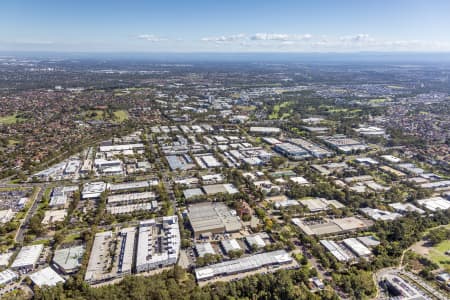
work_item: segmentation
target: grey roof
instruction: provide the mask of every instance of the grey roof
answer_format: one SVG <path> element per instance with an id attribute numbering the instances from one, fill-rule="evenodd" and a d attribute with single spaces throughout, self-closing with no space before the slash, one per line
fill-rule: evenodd
<path id="1" fill-rule="evenodd" d="M 85 251 L 84 245 L 77 246 L 63 249 L 56 250 L 53 258 L 53 262 L 65 272 L 71 272 L 80 267 L 82 258 Z"/>
<path id="2" fill-rule="evenodd" d="M 291 263 L 293 260 L 291 256 L 284 250 L 275 251 L 252 255 L 234 260 L 227 261 L 205 267 L 195 269 L 195 275 L 198 280 L 206 280 L 212 278 L 216 276 L 221 276 L 245 272 L 258 269 L 265 266 L 282 264 Z"/>

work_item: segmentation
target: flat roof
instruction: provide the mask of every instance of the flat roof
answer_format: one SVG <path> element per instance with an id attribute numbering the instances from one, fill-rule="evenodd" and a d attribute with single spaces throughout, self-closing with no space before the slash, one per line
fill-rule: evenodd
<path id="1" fill-rule="evenodd" d="M 267 266 L 284 264 L 291 263 L 294 259 L 284 250 L 279 250 L 275 251 L 257 254 L 233 260 L 223 262 L 205 267 L 197 268 L 195 270 L 195 275 L 198 281 L 209 279 L 218 276 L 222 276 L 230 274 L 242 273 L 245 272 L 258 269 Z"/>
<path id="2" fill-rule="evenodd" d="M 14 261 L 11 266 L 11 268 L 21 268 L 25 267 L 34 266 L 37 262 L 44 248 L 44 244 L 37 244 L 39 245 L 34 245 L 26 246 L 22 247 Z"/>
<path id="3" fill-rule="evenodd" d="M 216 253 L 213 248 L 211 244 L 212 243 L 207 242 L 205 243 L 196 243 L 195 245 L 195 249 L 199 257 L 203 257 L 208 254 L 213 255 L 217 254 Z"/>
<path id="4" fill-rule="evenodd" d="M 56 250 L 54 254 L 53 261 L 58 267 L 65 271 L 72 271 L 80 267 L 82 258 L 86 248 L 82 245 L 78 246 L 62 249 Z"/>
<path id="5" fill-rule="evenodd" d="M 238 218 L 224 203 L 218 202 L 211 203 L 209 202 L 202 203 L 194 204 L 188 206 L 188 213 L 191 225 L 195 233 L 204 233 L 212 231 L 225 231 L 232 232 L 239 231 L 242 227 L 241 223 Z"/>
<path id="6" fill-rule="evenodd" d="M 115 184 L 108 184 L 108 189 L 113 192 L 116 191 L 118 191 L 132 189 L 149 188 L 150 186 L 150 182 L 148 181 L 135 181 L 133 182 L 127 182 Z"/>
<path id="7" fill-rule="evenodd" d="M 113 204 L 123 202 L 131 202 L 136 201 L 151 200 L 156 198 L 156 194 L 153 192 L 141 192 L 137 193 L 134 193 L 120 194 L 108 196 L 107 200 L 108 204 Z"/>
<path id="8" fill-rule="evenodd" d="M 54 286 L 65 281 L 59 274 L 54 271 L 51 267 L 47 267 L 47 268 L 42 269 L 34 273 L 29 276 L 31 280 L 32 280 L 34 284 L 40 287 L 45 286 Z"/>
<path id="9" fill-rule="evenodd" d="M 373 224 L 373 222 L 366 220 L 361 219 L 354 217 L 345 217 L 347 218 L 335 219 L 329 219 L 325 218 L 320 222 L 307 222 L 299 218 L 292 218 L 292 222 L 299 227 L 308 235 L 317 235 L 336 234 L 342 232 L 355 230 L 367 228 Z"/>

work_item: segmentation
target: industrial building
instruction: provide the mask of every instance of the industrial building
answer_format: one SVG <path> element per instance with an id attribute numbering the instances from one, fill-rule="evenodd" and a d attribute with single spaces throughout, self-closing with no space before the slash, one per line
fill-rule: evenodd
<path id="1" fill-rule="evenodd" d="M 358 258 L 366 258 L 372 255 L 371 250 L 365 246 L 362 242 L 355 238 L 348 238 L 338 242 L 331 240 L 320 240 L 320 242 L 337 260 L 342 262 L 346 262 L 354 260 Z"/>
<path id="2" fill-rule="evenodd" d="M 99 198 L 102 193 L 106 190 L 107 184 L 104 182 L 91 182 L 84 184 L 82 192 L 82 199 L 94 199 Z"/>
<path id="3" fill-rule="evenodd" d="M 235 194 L 239 192 L 233 184 L 215 184 L 213 185 L 207 185 L 202 187 L 203 191 L 208 195 L 214 195 L 220 193 L 231 194 Z"/>
<path id="4" fill-rule="evenodd" d="M 298 160 L 308 158 L 312 156 L 304 149 L 296 145 L 289 143 L 282 143 L 280 144 L 276 144 L 273 149 L 277 152 L 290 159 L 294 160 Z"/>
<path id="5" fill-rule="evenodd" d="M 182 154 L 184 155 L 170 155 L 166 156 L 167 161 L 171 170 L 173 171 L 178 170 L 187 170 L 191 169 L 196 168 L 196 166 L 191 157 L 187 154 Z"/>
<path id="6" fill-rule="evenodd" d="M 280 128 L 272 127 L 250 127 L 249 132 L 254 134 L 271 135 L 279 134 L 281 131 L 281 129 Z"/>
<path id="7" fill-rule="evenodd" d="M 383 210 L 366 207 L 367 208 L 362 208 L 359 210 L 371 218 L 375 220 L 390 221 L 394 220 L 402 216 L 401 215 L 401 214 L 394 212 L 387 211 Z"/>
<path id="8" fill-rule="evenodd" d="M 159 209 L 159 207 L 157 201 L 151 201 L 153 202 L 143 203 L 138 203 L 125 205 L 109 206 L 106 207 L 107 212 L 113 215 L 122 214 L 129 214 L 138 211 L 154 211 L 158 209 Z"/>
<path id="9" fill-rule="evenodd" d="M 49 207 L 56 208 L 64 208 L 66 207 L 69 196 L 78 190 L 78 186 L 66 186 L 62 187 L 57 187 L 53 188 L 52 193 L 50 198 Z"/>
<path id="10" fill-rule="evenodd" d="M 131 274 L 133 266 L 133 262 L 135 243 L 136 232 L 136 228 L 132 227 L 124 228 L 124 229 L 120 230 L 119 234 L 120 238 L 120 251 L 118 259 L 117 274 L 118 272 L 121 276 L 124 275 Z"/>
<path id="11" fill-rule="evenodd" d="M 18 274 L 15 272 L 9 269 L 7 269 L 0 272 L 0 286 L 6 285 L 7 284 L 19 278 Z"/>
<path id="12" fill-rule="evenodd" d="M 330 240 L 320 240 L 320 242 L 338 261 L 342 262 L 346 262 L 351 260 L 355 258 L 354 257 L 350 255 L 349 254 L 349 253 L 338 244 L 334 241 Z"/>
<path id="13" fill-rule="evenodd" d="M 388 205 L 393 208 L 396 212 L 403 214 L 410 212 L 416 212 L 420 214 L 424 214 L 425 212 L 425 211 L 421 209 L 410 203 L 402 203 L 398 202 L 396 203 L 392 203 Z"/>
<path id="14" fill-rule="evenodd" d="M 322 136 L 321 139 L 331 147 L 341 152 L 348 154 L 354 152 L 360 151 L 364 151 L 368 149 L 368 146 L 361 142 L 361 141 L 351 138 L 346 137 L 345 135 L 337 134 L 338 135 L 330 136 Z"/>
<path id="15" fill-rule="evenodd" d="M 105 175 L 119 175 L 123 174 L 123 165 L 122 161 L 117 159 L 113 160 L 97 159 L 95 159 L 94 164 L 95 168 L 97 169 L 98 173 Z"/>
<path id="16" fill-rule="evenodd" d="M 107 204 L 111 206 L 132 204 L 141 203 L 152 201 L 156 199 L 156 194 L 153 192 L 138 192 L 140 193 L 135 193 L 119 194 L 108 196 L 107 200 Z"/>
<path id="17" fill-rule="evenodd" d="M 55 210 L 45 211 L 45 213 L 44 217 L 42 221 L 42 224 L 45 225 L 51 224 L 57 222 L 63 222 L 67 215 L 67 211 L 64 209 L 61 210 Z"/>
<path id="18" fill-rule="evenodd" d="M 159 184 L 157 180 L 152 180 L 150 181 L 138 181 L 128 182 L 113 184 L 108 184 L 108 190 L 113 193 L 117 193 L 127 191 L 142 190 L 146 190 L 150 188 L 151 186 L 155 186 Z"/>
<path id="19" fill-rule="evenodd" d="M 140 143 L 135 143 L 137 144 L 124 144 L 110 145 L 100 146 L 99 149 L 100 152 L 121 152 L 129 150 L 135 151 L 133 150 L 144 150 L 144 144 Z"/>
<path id="20" fill-rule="evenodd" d="M 447 200 L 442 197 L 433 197 L 429 198 L 420 200 L 417 201 L 419 205 L 420 205 L 431 211 L 444 210 L 450 209 L 450 201 Z"/>
<path id="21" fill-rule="evenodd" d="M 82 259 L 85 252 L 85 247 L 82 245 L 77 246 L 61 249 L 56 250 L 53 257 L 53 263 L 58 269 L 58 270 L 64 274 L 73 274 L 80 268 Z"/>
<path id="22" fill-rule="evenodd" d="M 65 281 L 59 274 L 54 271 L 51 267 L 47 267 L 47 268 L 42 269 L 34 273 L 29 276 L 34 285 L 38 286 L 39 287 L 47 286 L 52 287 L 50 286 L 55 286 L 59 283 L 64 283 Z"/>
<path id="23" fill-rule="evenodd" d="M 229 254 L 230 252 L 242 250 L 241 246 L 240 246 L 238 241 L 235 239 L 231 239 L 227 240 L 222 240 L 220 243 L 223 250 L 225 254 Z"/>
<path id="24" fill-rule="evenodd" d="M 198 256 L 199 257 L 203 257 L 206 255 L 215 255 L 216 253 L 213 248 L 211 244 L 212 243 L 206 242 L 204 243 L 196 243 L 195 245 L 195 249 Z"/>
<path id="25" fill-rule="evenodd" d="M 307 207 L 309 211 L 313 213 L 327 210 L 331 209 L 333 207 L 338 209 L 341 208 L 345 207 L 344 205 L 339 202 L 335 200 L 329 200 L 322 198 L 314 198 L 312 199 L 308 199 L 300 200 L 300 202 L 303 206 Z"/>
<path id="26" fill-rule="evenodd" d="M 289 142 L 298 146 L 304 149 L 310 153 L 313 157 L 318 158 L 330 157 L 334 155 L 334 152 L 328 150 L 323 147 L 320 146 L 307 140 L 300 138 L 294 138 L 288 140 Z"/>
<path id="27" fill-rule="evenodd" d="M 22 273 L 26 273 L 34 269 L 37 263 L 44 248 L 44 244 L 34 245 L 26 246 L 22 247 L 12 264 L 10 268 L 18 271 Z"/>
<path id="28" fill-rule="evenodd" d="M 175 264 L 177 261 L 179 254 L 181 240 L 177 216 L 168 216 L 159 221 L 152 219 L 140 222 L 139 227 L 136 260 L 136 272 L 144 272 L 163 267 Z"/>
<path id="29" fill-rule="evenodd" d="M 188 214 L 191 225 L 194 232 L 195 238 L 200 238 L 201 235 L 206 234 L 212 234 L 230 232 L 237 232 L 241 230 L 242 226 L 241 222 L 234 212 L 229 209 L 224 203 L 218 202 L 206 202 L 190 205 L 188 208 Z"/>
<path id="30" fill-rule="evenodd" d="M 257 270 L 264 267 L 277 266 L 293 263 L 293 258 L 284 250 L 278 250 L 276 251 L 268 252 L 245 257 L 233 260 L 223 262 L 195 269 L 195 275 L 197 280 L 199 281 L 212 279 L 216 277 L 248 272 Z"/>
<path id="31" fill-rule="evenodd" d="M 347 232 L 349 232 L 366 229 L 372 225 L 374 225 L 372 221 L 360 219 L 356 217 L 345 217 L 347 218 L 333 219 L 323 218 L 322 220 L 314 222 L 308 221 L 303 220 L 298 218 L 292 218 L 292 222 L 300 228 L 305 234 L 310 235 L 318 235 L 316 236 L 326 235 L 341 234 Z"/>
<path id="32" fill-rule="evenodd" d="M 266 244 L 263 238 L 258 234 L 254 234 L 256 235 L 247 236 L 246 235 L 245 240 L 247 244 L 250 248 L 255 247 L 258 249 L 263 248 L 267 245 Z"/>

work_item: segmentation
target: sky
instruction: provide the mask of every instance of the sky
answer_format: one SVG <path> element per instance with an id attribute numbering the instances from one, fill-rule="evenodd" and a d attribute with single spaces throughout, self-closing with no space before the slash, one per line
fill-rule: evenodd
<path id="1" fill-rule="evenodd" d="M 281 0 L 177 0 L 127 0 L 0 0 L 0 51 L 106 52 L 292 52 L 296 53 L 327 52 L 360 52 L 364 51 L 387 52 L 450 52 L 450 0 Z"/>

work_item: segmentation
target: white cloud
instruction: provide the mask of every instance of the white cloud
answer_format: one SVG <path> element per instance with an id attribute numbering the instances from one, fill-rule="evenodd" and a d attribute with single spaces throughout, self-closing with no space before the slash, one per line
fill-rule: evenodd
<path id="1" fill-rule="evenodd" d="M 257 33 L 250 37 L 251 40 L 258 41 L 262 40 L 263 41 L 283 41 L 281 42 L 290 41 L 295 41 L 308 40 L 312 38 L 312 35 L 310 34 L 299 35 L 295 34 L 294 35 L 290 34 L 278 33 Z"/>
<path id="2" fill-rule="evenodd" d="M 247 37 L 243 34 L 237 34 L 233 35 L 225 36 L 226 35 L 215 37 L 205 37 L 201 39 L 201 41 L 210 42 L 224 43 L 229 42 L 240 41 L 245 39 Z"/>
<path id="3" fill-rule="evenodd" d="M 158 42 L 165 41 L 169 40 L 167 38 L 163 38 L 153 34 L 142 34 L 137 36 L 138 39 L 145 40 L 151 42 Z"/>

